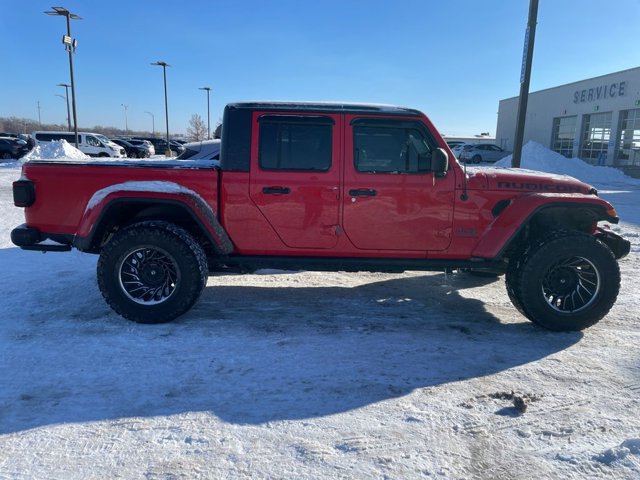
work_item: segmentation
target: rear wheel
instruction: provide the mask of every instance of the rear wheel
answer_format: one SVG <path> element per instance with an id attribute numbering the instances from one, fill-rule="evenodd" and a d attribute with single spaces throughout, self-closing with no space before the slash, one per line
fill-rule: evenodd
<path id="1" fill-rule="evenodd" d="M 482 162 L 482 159 L 480 155 L 474 155 L 471 160 L 471 163 L 478 164 Z"/>
<path id="2" fill-rule="evenodd" d="M 147 221 L 132 225 L 119 232 L 106 244 L 101 253 L 97 269 L 99 287 L 107 303 L 120 315 L 130 320 L 141 323 L 161 323 L 171 321 L 189 310 L 198 299 L 206 283 L 208 273 L 206 256 L 202 248 L 188 232 L 178 226 L 164 222 Z"/>
<path id="3" fill-rule="evenodd" d="M 562 232 L 543 239 L 526 253 L 519 267 L 508 274 L 507 287 L 510 298 L 516 307 L 533 322 L 547 329 L 559 331 L 576 331 L 584 329 L 595 324 L 609 312 L 617 297 L 620 285 L 620 274 L 618 264 L 611 250 L 594 236 L 578 232 Z"/>
<path id="4" fill-rule="evenodd" d="M 3 152 L 2 155 L 2 159 L 12 159 L 12 155 L 8 152 Z"/>

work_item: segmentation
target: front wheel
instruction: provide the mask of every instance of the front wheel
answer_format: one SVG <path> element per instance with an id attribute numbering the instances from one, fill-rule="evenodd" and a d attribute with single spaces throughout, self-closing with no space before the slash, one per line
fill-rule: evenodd
<path id="1" fill-rule="evenodd" d="M 198 299 L 206 283 L 208 273 L 206 256 L 202 248 L 187 231 L 175 225 L 165 222 L 147 221 L 132 225 L 118 232 L 103 248 L 97 266 L 98 283 L 103 296 L 109 305 L 120 315 L 135 322 L 153 324 L 171 321 L 189 310 Z"/>
<path id="2" fill-rule="evenodd" d="M 618 264 L 611 250 L 594 236 L 578 232 L 564 232 L 544 239 L 526 253 L 515 279 L 510 279 L 517 303 L 516 307 L 533 322 L 547 329 L 558 331 L 579 331 L 595 324 L 609 312 L 617 297 L 620 285 L 620 273 Z"/>

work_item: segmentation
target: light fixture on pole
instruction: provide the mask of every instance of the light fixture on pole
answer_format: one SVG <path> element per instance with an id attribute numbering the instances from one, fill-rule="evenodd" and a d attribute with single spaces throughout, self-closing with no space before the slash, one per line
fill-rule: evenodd
<path id="1" fill-rule="evenodd" d="M 170 147 L 169 131 L 168 114 L 168 103 L 167 88 L 166 71 L 166 67 L 169 67 L 170 65 L 163 61 L 157 61 L 150 64 L 156 66 L 161 66 L 163 69 L 164 86 L 165 106 L 166 128 L 166 138 L 167 148 L 165 152 L 165 157 L 170 157 L 172 154 Z"/>
<path id="2" fill-rule="evenodd" d="M 155 118 L 154 114 L 148 111 L 145 111 L 145 113 L 150 115 L 152 119 L 152 136 L 155 137 Z"/>
<path id="3" fill-rule="evenodd" d="M 205 90 L 207 93 L 207 123 L 208 129 L 207 140 L 210 140 L 210 94 L 211 88 L 207 86 L 205 87 L 199 87 L 200 90 Z"/>
<path id="4" fill-rule="evenodd" d="M 63 35 L 62 42 L 69 55 L 70 76 L 70 80 L 72 96 L 72 104 L 74 124 L 75 143 L 76 149 L 78 146 L 78 132 L 75 87 L 73 67 L 73 54 L 77 46 L 77 40 L 71 37 L 71 19 L 80 21 L 81 17 L 62 7 L 52 7 L 53 11 L 46 11 L 44 14 L 56 16 L 63 16 L 66 18 L 67 30 L 67 35 Z"/>
<path id="5" fill-rule="evenodd" d="M 60 86 L 65 88 L 65 95 L 67 111 L 67 115 L 68 131 L 71 131 L 71 123 L 70 108 L 69 103 L 68 90 L 71 86 L 70 84 L 60 83 L 62 84 L 57 84 L 57 86 Z"/>
<path id="6" fill-rule="evenodd" d="M 124 107 L 125 123 L 125 133 L 128 134 L 128 120 L 127 115 L 128 105 L 122 104 L 120 105 Z"/>

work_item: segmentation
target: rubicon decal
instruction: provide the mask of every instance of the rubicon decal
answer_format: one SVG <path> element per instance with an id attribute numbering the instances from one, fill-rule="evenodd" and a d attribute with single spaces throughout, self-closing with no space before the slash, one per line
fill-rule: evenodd
<path id="1" fill-rule="evenodd" d="M 581 190 L 579 186 L 563 184 L 547 184 L 523 182 L 509 182 L 502 181 L 498 183 L 498 188 L 505 189 L 525 190 L 532 191 L 552 192 L 573 193 L 579 193 Z"/>

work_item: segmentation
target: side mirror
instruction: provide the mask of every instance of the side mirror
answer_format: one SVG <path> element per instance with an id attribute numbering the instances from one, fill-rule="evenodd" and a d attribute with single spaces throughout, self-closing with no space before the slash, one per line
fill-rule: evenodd
<path id="1" fill-rule="evenodd" d="M 448 169 L 449 164 L 448 160 L 448 156 L 445 150 L 441 148 L 437 148 L 432 152 L 431 157 L 431 169 L 435 177 L 440 178 L 446 176 Z"/>

